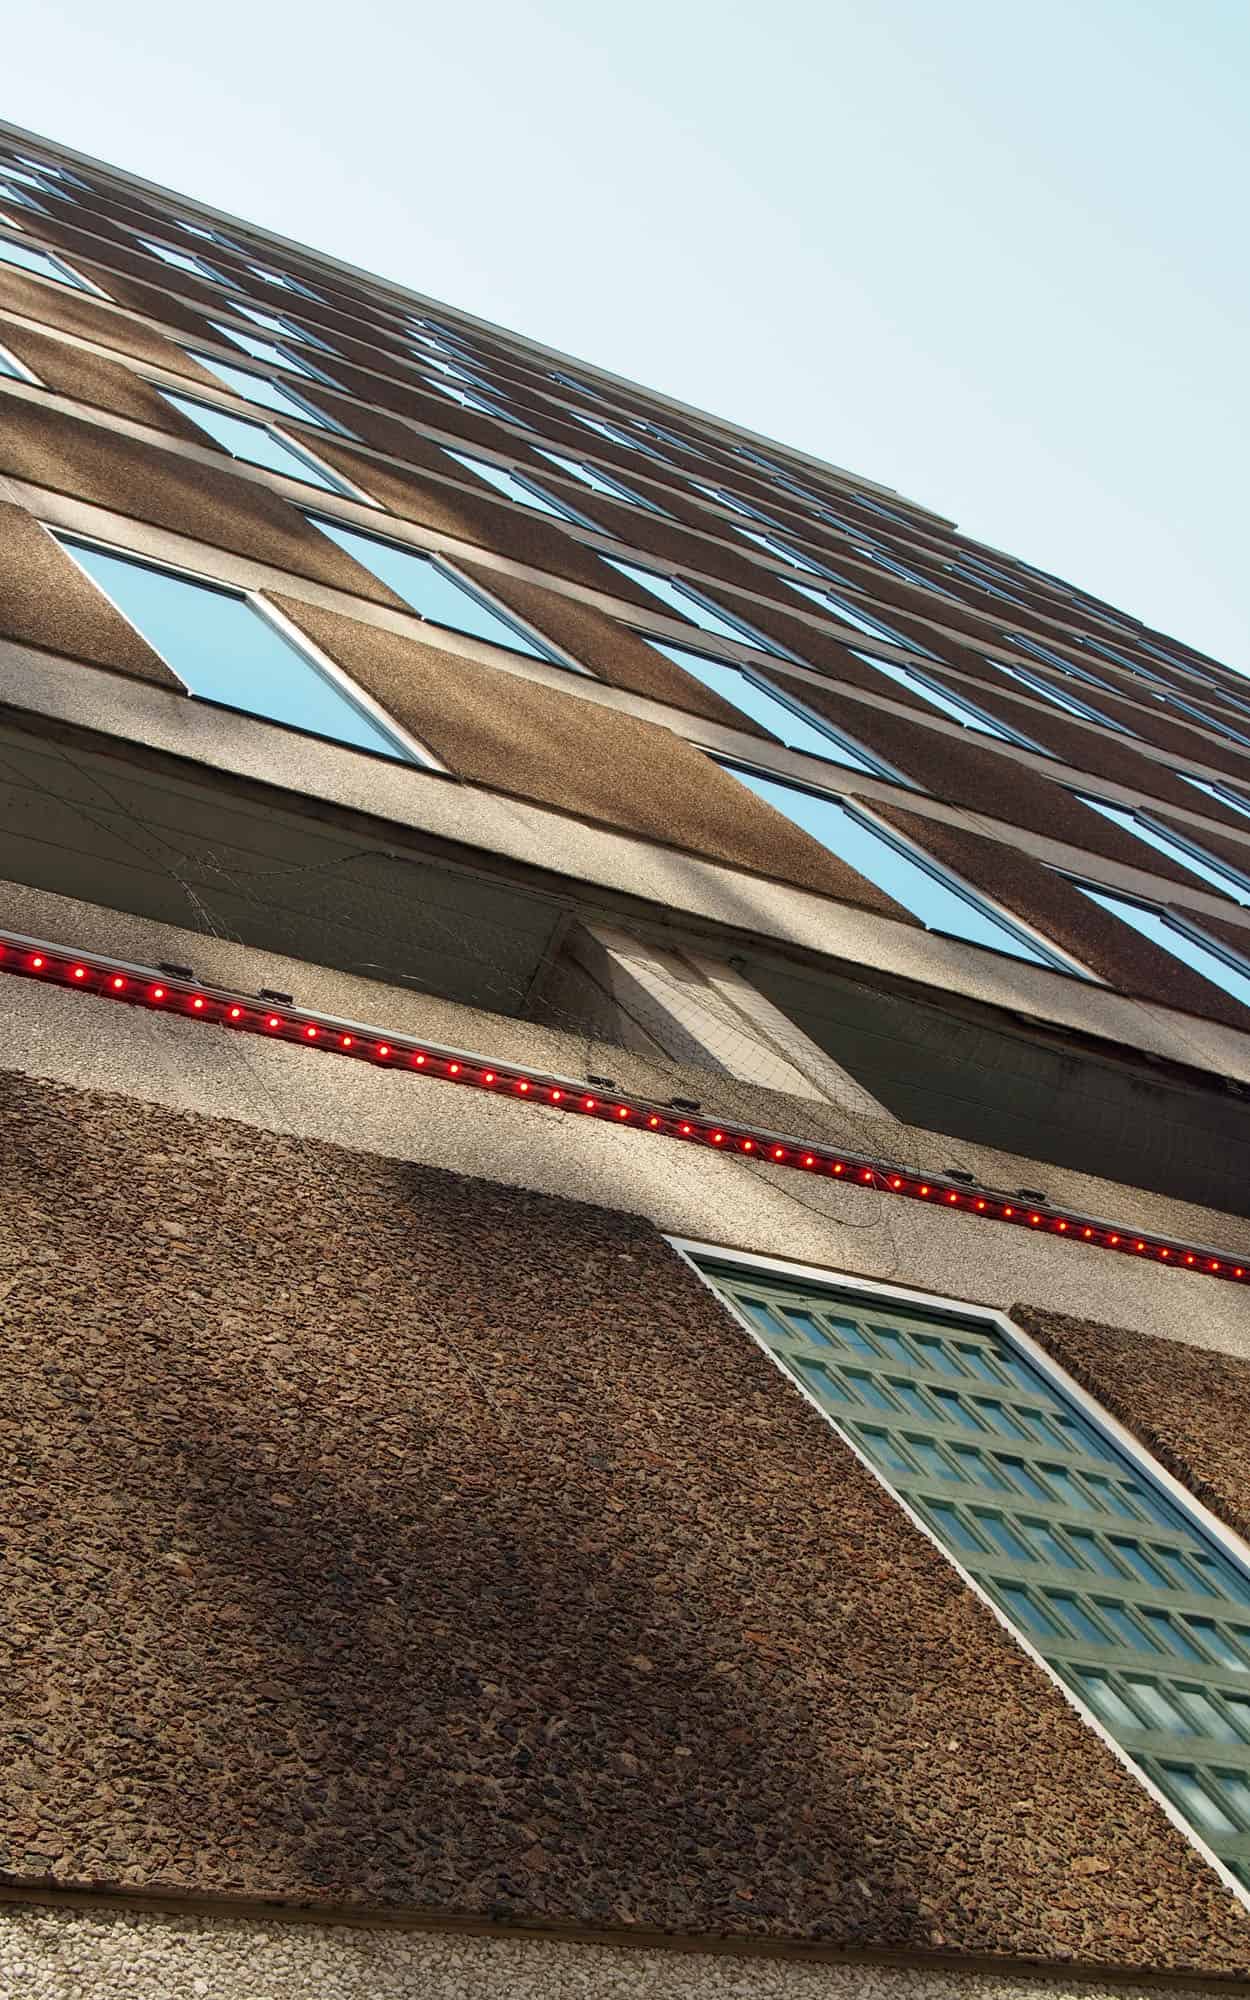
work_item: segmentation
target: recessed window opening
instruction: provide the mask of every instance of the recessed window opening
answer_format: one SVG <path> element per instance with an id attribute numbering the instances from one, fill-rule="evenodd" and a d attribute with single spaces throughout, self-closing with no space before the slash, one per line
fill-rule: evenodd
<path id="1" fill-rule="evenodd" d="M 924 926 L 1054 969 L 1081 973 L 1080 967 L 1029 933 L 914 847 L 841 799 L 777 779 L 744 766 L 717 759 L 736 778 L 919 919 Z"/>
<path id="2" fill-rule="evenodd" d="M 930 1533 L 1231 1872 L 1250 1886 L 1250 1575 L 1239 1549 L 1213 1532 L 1193 1505 L 1089 1399 L 1050 1368 L 1038 1349 L 1001 1321 L 959 1313 L 954 1306 L 689 1247 L 700 1270 L 779 1365 Z"/>
<path id="3" fill-rule="evenodd" d="M 67 536 L 56 539 L 160 656 L 193 696 L 401 761 L 418 761 L 416 754 L 382 718 L 371 713 L 367 698 L 288 637 L 264 604 L 254 596 Z"/>

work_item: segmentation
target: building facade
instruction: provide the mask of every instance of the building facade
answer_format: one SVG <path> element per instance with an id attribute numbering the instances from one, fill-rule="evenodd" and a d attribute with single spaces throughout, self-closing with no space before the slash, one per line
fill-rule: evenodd
<path id="1" fill-rule="evenodd" d="M 0 1812 L 0 1993 L 262 1994 L 923 1996 L 1122 1992 L 1159 1979 L 1207 1993 L 1250 1978 L 1250 1222 L 1250 683 L 1237 673 L 881 487 L 13 128 L 0 126 L 0 938 L 6 1624 Z"/>

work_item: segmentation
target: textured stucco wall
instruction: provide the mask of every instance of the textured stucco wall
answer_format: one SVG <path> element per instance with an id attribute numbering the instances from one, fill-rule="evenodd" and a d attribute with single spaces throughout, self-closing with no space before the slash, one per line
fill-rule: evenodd
<path id="1" fill-rule="evenodd" d="M 321 1927 L 219 1917 L 97 1913 L 36 1908 L 0 1910 L 0 1995 L 11 2000 L 193 2000 L 1158 2000 L 1159 1986 L 865 1964 L 827 1965 L 492 1937 Z M 1175 2000 L 1213 2000 L 1230 1989 L 1223 1985 L 1170 1987 Z"/>

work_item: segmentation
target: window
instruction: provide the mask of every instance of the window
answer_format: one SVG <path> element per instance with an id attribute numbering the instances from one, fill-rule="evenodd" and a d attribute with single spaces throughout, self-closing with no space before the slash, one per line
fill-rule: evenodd
<path id="1" fill-rule="evenodd" d="M 476 410 L 504 422 L 511 423 L 515 421 L 509 412 L 475 391 L 463 386 L 446 374 L 421 377 L 425 386 L 442 394 L 460 406 Z"/>
<path id="2" fill-rule="evenodd" d="M 1035 751 L 1039 748 L 1022 733 L 993 719 L 973 703 L 930 680 L 926 675 L 902 664 L 864 653 L 861 649 L 849 648 L 855 657 L 905 688 L 918 695 L 930 706 L 977 733 Z"/>
<path id="3" fill-rule="evenodd" d="M 639 494 L 624 484 L 615 480 L 599 469 L 569 458 L 548 448 L 539 446 L 540 453 L 569 476 L 593 491 L 614 499 L 621 499 L 655 513 L 664 513 L 656 502 Z"/>
<path id="4" fill-rule="evenodd" d="M 1067 971 L 1079 970 L 1004 917 L 997 916 L 983 901 L 898 836 L 881 828 L 854 808 L 829 795 L 811 791 L 725 763 L 722 767 L 918 918 L 926 928 L 945 932 L 1037 964 Z"/>
<path id="5" fill-rule="evenodd" d="M 1126 831 L 1131 833 L 1214 887 L 1244 904 L 1250 903 L 1250 878 L 1207 854 L 1199 845 L 1160 827 L 1145 814 L 1084 794 L 1077 794 L 1083 803 Z"/>
<path id="6" fill-rule="evenodd" d="M 260 326 L 284 339 L 295 339 L 327 352 L 331 351 L 329 344 L 318 335 L 243 302 L 231 300 L 230 310 L 245 316 Z M 246 337 L 237 331 L 222 327 L 218 329 L 242 346 Z"/>
<path id="7" fill-rule="evenodd" d="M 942 566 L 947 573 L 957 577 L 975 589 L 1014 604 L 1020 604 L 1022 600 L 961 562 L 948 562 Z"/>
<path id="8" fill-rule="evenodd" d="M 643 635 L 645 642 L 746 715 L 760 723 L 789 747 L 863 772 L 908 784 L 884 762 L 863 750 L 833 725 L 820 719 L 800 703 L 781 693 L 758 673 Z"/>
<path id="9" fill-rule="evenodd" d="M 24 187 L 13 184 L 5 176 L 4 170 L 0 167 L 0 199 L 46 217 L 51 212 L 42 202 L 26 191 Z"/>
<path id="10" fill-rule="evenodd" d="M 244 398 L 279 413 L 351 437 L 345 427 L 305 402 L 295 393 L 265 377 L 197 352 L 191 357 L 220 380 L 223 386 Z"/>
<path id="11" fill-rule="evenodd" d="M 1092 705 L 1077 697 L 1055 687 L 1050 683 L 1025 669 L 1013 666 L 997 660 L 996 665 L 1001 673 L 1036 693 L 1055 707 L 1080 719 L 1089 720 L 1118 733 L 1133 735 L 1124 724 L 1105 715 Z"/>
<path id="12" fill-rule="evenodd" d="M 1034 1345 L 996 1322 L 809 1277 L 789 1276 L 710 1254 L 696 1256 L 704 1276 L 743 1319 L 755 1337 L 931 1533 L 1240 1880 L 1250 1885 L 1250 1573 L 1091 1401 L 1058 1379 Z"/>
<path id="13" fill-rule="evenodd" d="M 225 282 L 219 273 L 193 255 L 166 246 L 153 240 L 140 238 L 141 246 L 150 253 L 172 268 L 195 277 L 219 284 Z"/>
<path id="14" fill-rule="evenodd" d="M 367 700 L 285 635 L 266 608 L 251 596 L 66 537 L 57 539 L 167 663 L 191 695 L 395 759 L 415 762 L 415 755 L 369 706 Z"/>
<path id="15" fill-rule="evenodd" d="M 1194 926 L 1170 911 L 1078 881 L 1074 884 L 1088 898 L 1246 1006 L 1250 1006 L 1250 931 L 1247 935 L 1247 959 L 1206 937 Z"/>
<path id="16" fill-rule="evenodd" d="M 0 161 L 0 173 L 38 192 L 45 192 L 43 181 L 36 174 L 25 169 L 7 158 Z"/>
<path id="17" fill-rule="evenodd" d="M 1250 817 L 1250 800 L 1238 793 L 1230 786 L 1198 777 L 1186 772 L 1176 773 L 1186 782 L 1215 799 L 1231 807 L 1246 817 Z"/>
<path id="18" fill-rule="evenodd" d="M 658 458 L 662 455 L 655 452 L 639 438 L 623 428 L 581 412 L 570 411 L 575 420 L 613 442 L 641 452 L 652 458 Z"/>
<path id="19" fill-rule="evenodd" d="M 99 288 L 88 284 L 80 275 L 58 257 L 33 245 L 0 236 L 0 262 L 54 281 L 80 289 L 98 292 Z"/>
<path id="20" fill-rule="evenodd" d="M 288 275 L 275 273 L 257 265 L 249 264 L 247 268 L 251 274 L 267 285 L 283 290 L 287 290 L 307 298 L 316 300 L 318 296 L 312 289 Z"/>
<path id="21" fill-rule="evenodd" d="M 36 376 L 4 348 L 0 346 L 0 375 L 32 383 L 38 382 Z"/>
<path id="22" fill-rule="evenodd" d="M 403 599 L 421 618 L 562 666 L 568 664 L 526 632 L 524 628 L 440 560 L 413 549 L 353 530 L 335 521 L 309 515 L 309 521 Z"/>
<path id="23" fill-rule="evenodd" d="M 161 390 L 166 399 L 225 448 L 233 457 L 340 494 L 359 497 L 348 484 L 332 474 L 317 461 L 272 428 L 166 390 Z"/>
<path id="24" fill-rule="evenodd" d="M 290 354 L 275 343 L 222 324 L 212 322 L 213 330 L 252 358 L 268 366 L 277 367 L 318 380 L 317 372 L 303 359 Z"/>
<path id="25" fill-rule="evenodd" d="M 827 615 L 832 610 L 837 617 L 866 636 L 881 638 L 930 658 L 934 657 L 925 647 L 905 637 L 883 620 L 829 590 L 817 589 L 785 577 L 786 587 L 808 599 Z M 823 572 L 832 576 L 833 572 Z"/>
<path id="26" fill-rule="evenodd" d="M 504 496 L 536 511 L 565 520 L 571 518 L 567 511 L 546 498 L 539 489 L 531 487 L 522 475 L 511 469 L 444 446 L 440 447 L 446 456 L 492 487 Z"/>
<path id="27" fill-rule="evenodd" d="M 604 556 L 600 559 L 609 567 L 628 577 L 681 617 L 714 636 L 754 646 L 781 656 L 781 649 L 726 613 L 719 612 L 696 592 L 694 587 L 635 565 Z"/>
<path id="28" fill-rule="evenodd" d="M 818 563 L 800 554 L 776 537 L 760 531 L 740 527 L 738 532 L 772 555 L 795 567 L 816 575 L 827 574 Z M 821 598 L 822 608 L 827 608 L 826 601 Z"/>

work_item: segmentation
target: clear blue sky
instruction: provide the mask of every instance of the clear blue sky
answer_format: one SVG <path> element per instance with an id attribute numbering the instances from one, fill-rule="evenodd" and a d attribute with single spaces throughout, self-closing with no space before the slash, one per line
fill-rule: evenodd
<path id="1" fill-rule="evenodd" d="M 1237 0 L 1053 0 L 1031 7 L 980 0 L 633 0 L 624 8 L 578 0 L 357 0 L 332 6 L 263 0 L 177 8 L 147 0 L 49 0 L 11 13 L 4 36 L 3 116 L 877 479 L 951 515 L 968 531 L 1053 569 L 1250 671 L 1245 460 L 1250 442 L 1247 198 L 1250 193 L 1250 7 Z"/>

